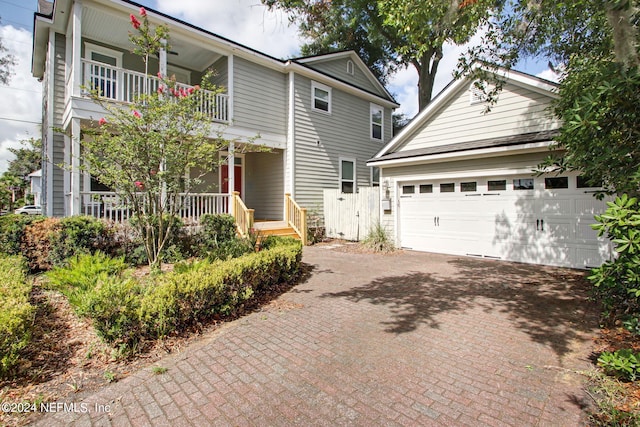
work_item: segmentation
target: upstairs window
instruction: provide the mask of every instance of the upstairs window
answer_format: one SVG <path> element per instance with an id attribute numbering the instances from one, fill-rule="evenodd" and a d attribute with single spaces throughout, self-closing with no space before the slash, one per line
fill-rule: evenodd
<path id="1" fill-rule="evenodd" d="M 371 139 L 375 140 L 382 141 L 383 137 L 383 118 L 384 112 L 383 108 L 374 104 L 370 104 L 370 112 L 371 134 Z"/>
<path id="2" fill-rule="evenodd" d="M 330 87 L 316 82 L 312 82 L 312 105 L 314 110 L 323 111 L 321 112 L 331 113 L 331 89 Z"/>

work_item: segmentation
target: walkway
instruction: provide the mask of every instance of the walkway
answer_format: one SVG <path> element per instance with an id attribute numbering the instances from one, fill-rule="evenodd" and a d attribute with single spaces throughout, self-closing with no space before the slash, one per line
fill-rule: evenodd
<path id="1" fill-rule="evenodd" d="M 282 296 L 266 310 L 255 312 L 225 326 L 183 352 L 163 359 L 158 365 L 169 368 L 165 374 L 154 375 L 149 367 L 93 394 L 78 396 L 77 413 L 62 412 L 41 418 L 39 425 L 114 426 L 138 425 L 331 426 L 339 425 L 570 426 L 584 425 L 583 408 L 588 401 L 582 391 L 582 377 L 574 372 L 588 368 L 591 340 L 598 322 L 587 302 L 580 273 L 575 271 L 411 252 L 387 256 L 346 253 L 326 245 L 305 248 L 304 261 L 314 267 L 309 279 Z"/>

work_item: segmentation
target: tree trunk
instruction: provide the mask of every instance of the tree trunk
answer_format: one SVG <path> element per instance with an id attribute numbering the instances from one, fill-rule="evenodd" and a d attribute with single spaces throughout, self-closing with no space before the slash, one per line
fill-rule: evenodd
<path id="1" fill-rule="evenodd" d="M 412 62 L 418 72 L 418 91 L 419 111 L 422 111 L 430 102 L 432 98 L 435 79 L 439 63 L 442 58 L 442 48 L 438 48 L 433 50 L 428 51 L 421 56 L 420 61 L 416 60 Z"/>

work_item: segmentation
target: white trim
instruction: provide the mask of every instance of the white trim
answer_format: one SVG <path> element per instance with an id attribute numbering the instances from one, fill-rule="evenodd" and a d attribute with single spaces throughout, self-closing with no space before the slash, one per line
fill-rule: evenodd
<path id="1" fill-rule="evenodd" d="M 80 163 L 80 149 L 81 127 L 80 119 L 74 118 L 71 123 L 71 190 L 71 215 L 78 215 L 81 213 L 80 208 L 80 194 L 81 190 L 80 185 L 81 172 Z"/>
<path id="2" fill-rule="evenodd" d="M 342 186 L 343 182 L 353 182 L 353 193 L 357 193 L 357 177 L 356 160 L 355 158 L 345 157 L 339 156 L 339 164 L 338 187 L 341 193 L 342 191 Z M 353 165 L 353 177 L 352 181 L 343 179 L 342 174 L 342 161 L 347 162 L 351 162 Z"/>
<path id="3" fill-rule="evenodd" d="M 315 81 L 311 81 L 311 106 L 312 110 L 326 114 L 331 114 L 332 108 L 332 89 L 331 87 Z M 322 109 L 315 106 L 316 97 L 315 92 L 317 88 L 322 91 L 327 92 L 328 103 L 327 110 Z M 325 100 L 319 99 L 323 102 Z"/>
<path id="4" fill-rule="evenodd" d="M 229 166 L 229 159 L 234 163 L 234 168 L 230 170 L 228 167 L 228 189 L 230 194 L 234 191 L 235 185 L 235 158 L 240 158 L 241 178 L 241 190 L 242 196 L 246 198 L 245 162 L 245 154 L 235 154 L 232 152 L 226 151 L 222 151 L 219 153 L 220 161 L 220 167 L 224 165 Z M 222 194 L 222 174 L 218 171 L 218 188 Z M 231 143 L 229 147 L 233 149 L 233 143 Z"/>
<path id="5" fill-rule="evenodd" d="M 370 138 L 372 141 L 383 142 L 384 140 L 384 108 L 376 104 L 370 103 L 370 124 L 369 129 L 370 127 Z M 374 135 L 373 128 L 374 124 L 380 126 L 380 138 L 375 138 Z M 373 119 L 373 114 L 375 111 L 379 111 L 381 115 L 380 123 L 375 123 Z"/>
<path id="6" fill-rule="evenodd" d="M 288 174 L 285 178 L 285 193 L 288 192 L 295 200 L 295 116 L 295 73 L 291 70 L 288 75 L 289 81 L 289 89 L 288 98 L 289 103 L 288 108 L 288 123 L 285 162 L 285 173 Z"/>
<path id="7" fill-rule="evenodd" d="M 73 83 L 72 96 L 80 96 L 80 87 L 82 76 L 82 62 L 81 60 L 82 56 L 81 52 L 82 46 L 82 2 L 79 0 L 74 0 L 71 19 L 72 21 L 72 71 L 71 82 Z"/>
<path id="8" fill-rule="evenodd" d="M 117 61 L 115 67 L 122 68 L 123 54 L 121 51 L 116 50 L 106 47 L 98 45 L 93 44 L 88 42 L 84 42 L 85 48 L 85 54 L 84 58 L 88 60 L 94 61 L 91 56 L 91 53 L 97 53 L 105 56 L 112 57 Z"/>
<path id="9" fill-rule="evenodd" d="M 382 169 L 378 167 L 374 166 L 368 168 L 370 168 L 370 185 L 373 187 L 377 182 L 377 186 L 380 187 L 381 185 L 381 173 Z M 376 168 L 379 172 L 378 173 L 378 181 L 374 181 L 374 171 Z"/>

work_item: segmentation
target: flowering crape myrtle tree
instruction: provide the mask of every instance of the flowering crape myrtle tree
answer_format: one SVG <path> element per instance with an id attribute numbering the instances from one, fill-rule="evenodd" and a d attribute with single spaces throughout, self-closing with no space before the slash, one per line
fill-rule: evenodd
<path id="1" fill-rule="evenodd" d="M 135 216 L 132 224 L 143 238 L 149 265 L 153 268 L 159 268 L 162 252 L 176 228 L 175 216 L 180 213 L 184 199 L 196 185 L 200 184 L 202 175 L 193 177 L 193 171 L 206 171 L 219 162 L 218 152 L 230 144 L 218 132 L 217 137 L 211 137 L 211 117 L 201 111 L 199 100 L 202 94 L 201 86 L 189 88 L 179 87 L 174 79 L 158 74 L 160 82 L 155 92 L 141 90 L 141 94 L 127 108 L 108 103 L 95 88 L 91 93 L 92 98 L 108 112 L 107 116 L 99 119 L 97 125 L 86 131 L 81 142 L 86 169 L 101 182 L 115 191 L 127 204 Z M 136 32 L 129 36 L 135 46 L 134 52 L 142 55 L 146 64 L 150 55 L 155 55 L 164 47 L 168 36 L 168 29 L 162 25 L 153 30 L 149 27 L 145 9 L 141 7 L 140 14 L 142 22 L 131 14 L 131 22 Z M 220 92 L 205 79 L 202 86 L 214 92 Z M 148 78 L 145 87 L 152 87 Z"/>

